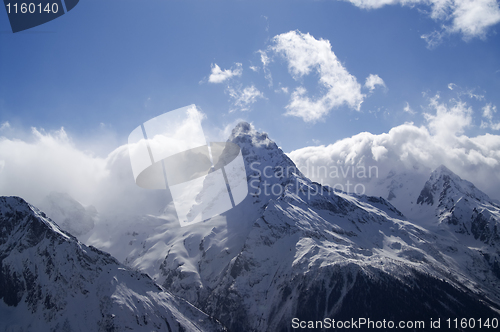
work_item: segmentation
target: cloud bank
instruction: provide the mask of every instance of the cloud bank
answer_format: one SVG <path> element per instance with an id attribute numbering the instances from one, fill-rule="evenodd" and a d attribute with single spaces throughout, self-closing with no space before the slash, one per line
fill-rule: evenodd
<path id="1" fill-rule="evenodd" d="M 469 137 L 463 134 L 466 129 L 472 126 L 472 109 L 464 102 L 453 100 L 447 103 L 441 102 L 438 95 L 430 100 L 430 112 L 424 114 L 426 122 L 424 126 L 417 126 L 412 123 L 408 123 L 392 128 L 389 132 L 378 135 L 366 132 L 361 133 L 326 146 L 311 146 L 292 151 L 289 155 L 301 170 L 309 171 L 309 176 L 314 180 L 332 186 L 350 179 L 364 184 L 369 195 L 382 195 L 381 188 L 388 192 L 388 187 L 394 182 L 395 174 L 404 175 L 412 174 L 419 177 L 420 181 L 425 181 L 432 170 L 443 164 L 463 178 L 470 181 L 495 199 L 500 199 L 500 142 L 500 136 L 488 134 L 474 137 Z M 319 168 L 328 169 L 335 167 L 344 167 L 351 166 L 376 166 L 378 170 L 377 176 L 372 178 L 357 178 L 340 172 L 336 178 L 327 174 L 318 172 Z M 487 114 L 491 111 L 491 106 L 485 110 Z M 422 188 L 411 188 L 418 191 Z M 315 174 L 311 174 L 313 170 L 317 170 Z"/>
<path id="2" fill-rule="evenodd" d="M 94 206 L 99 213 L 111 213 L 115 215 L 134 215 L 144 213 L 157 213 L 169 203 L 169 195 L 166 191 L 144 190 L 135 185 L 130 164 L 127 145 L 123 145 L 114 150 L 106 157 L 97 157 L 76 147 L 63 128 L 57 131 L 48 133 L 40 129 L 32 128 L 31 138 L 23 140 L 12 138 L 0 137 L 0 195 L 11 196 L 20 196 L 36 206 L 40 205 L 51 192 L 57 192 L 66 193 L 85 206 Z"/>

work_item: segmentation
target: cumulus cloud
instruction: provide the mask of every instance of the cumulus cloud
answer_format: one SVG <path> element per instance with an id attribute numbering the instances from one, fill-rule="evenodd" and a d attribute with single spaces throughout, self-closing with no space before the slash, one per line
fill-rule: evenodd
<path id="1" fill-rule="evenodd" d="M 319 83 L 327 92 L 322 96 L 314 98 L 309 97 L 306 88 L 301 85 L 292 92 L 290 101 L 286 108 L 286 115 L 301 117 L 305 122 L 314 122 L 322 119 L 333 109 L 345 105 L 358 111 L 365 95 L 361 93 L 361 86 L 353 75 L 348 72 L 340 62 L 331 48 L 330 41 L 322 39 L 316 39 L 309 34 L 304 34 L 298 31 L 292 31 L 275 36 L 272 41 L 271 50 L 286 60 L 288 64 L 288 69 L 293 78 L 298 81 L 304 76 L 314 72 L 319 76 Z"/>
<path id="2" fill-rule="evenodd" d="M 453 106 L 448 106 L 447 104 L 439 102 L 439 95 L 437 95 L 431 99 L 429 107 L 436 113 L 434 114 L 428 113 L 424 113 L 424 117 L 428 122 L 428 128 L 435 137 L 445 139 L 449 139 L 463 133 L 465 129 L 471 125 L 473 112 L 471 107 L 468 107 L 466 103 L 461 101 L 453 101 Z"/>
<path id="3" fill-rule="evenodd" d="M 227 69 L 223 70 L 216 64 L 212 64 L 211 71 L 211 73 L 209 77 L 208 82 L 213 83 L 221 83 L 233 77 L 237 76 L 241 76 L 243 71 L 241 63 L 237 63 L 235 64 L 236 68 L 234 69 Z"/>
<path id="4" fill-rule="evenodd" d="M 264 99 L 264 94 L 260 91 L 253 85 L 245 87 L 244 89 L 239 88 L 235 88 L 230 86 L 227 88 L 227 92 L 232 100 L 233 106 L 234 107 L 231 111 L 239 110 L 242 111 L 249 111 L 252 104 L 256 102 L 259 99 Z"/>
<path id="5" fill-rule="evenodd" d="M 442 30 L 431 32 L 422 36 L 427 41 L 429 46 L 435 46 L 440 43 L 443 37 L 448 34 L 454 33 L 458 33 L 462 35 L 464 39 L 468 39 L 477 37 L 484 38 L 489 29 L 500 22 L 500 8 L 497 0 L 450 0 L 446 1 L 438 0 L 347 0 L 356 6 L 365 9 L 373 9 L 380 8 L 386 5 L 393 5 L 397 4 L 405 6 L 417 6 L 417 8 L 424 8 L 429 10 L 420 11 L 428 14 L 431 18 L 442 24 Z"/>
<path id="6" fill-rule="evenodd" d="M 452 23 L 449 29 L 453 32 L 460 32 L 466 37 L 484 36 L 488 28 L 500 22 L 500 10 L 498 1 L 494 0 L 477 0 L 473 1 L 467 0 L 455 0 L 453 7 L 449 7 L 452 11 L 451 17 Z"/>
<path id="7" fill-rule="evenodd" d="M 328 40 L 314 38 L 309 34 L 303 34 L 298 30 L 274 36 L 266 49 L 256 51 L 260 58 L 262 66 L 250 66 L 251 71 L 260 72 L 261 67 L 264 77 L 268 83 L 269 88 L 273 88 L 273 77 L 271 73 L 270 66 L 277 58 L 285 60 L 292 78 L 300 84 L 296 88 L 282 87 L 281 83 L 273 90 L 277 93 L 289 94 L 290 98 L 285 108 L 285 115 L 300 117 L 306 122 L 314 122 L 324 120 L 328 113 L 334 109 L 342 107 L 359 111 L 362 103 L 366 95 L 361 92 L 362 85 L 357 81 L 356 77 L 350 74 L 334 53 Z M 230 97 L 233 106 L 231 111 L 240 110 L 245 111 L 249 110 L 251 105 L 265 96 L 253 84 L 243 89 L 242 83 L 231 81 L 227 83 L 225 91 Z M 212 64 L 212 72 L 208 80 L 212 83 L 220 83 L 225 82 L 231 78 L 242 76 L 242 67 L 241 63 L 236 63 L 236 68 L 223 70 L 216 64 Z M 364 86 L 371 92 L 377 87 L 385 87 L 385 82 L 377 74 L 370 74 L 367 78 Z M 314 91 L 301 82 L 306 75 L 318 75 L 318 88 Z"/>
<path id="8" fill-rule="evenodd" d="M 428 112 L 425 116 L 426 122 L 421 126 L 417 126 L 412 123 L 406 123 L 393 128 L 387 133 L 377 135 L 366 132 L 361 133 L 326 146 L 312 146 L 292 151 L 289 155 L 301 170 L 314 180 L 331 186 L 342 185 L 339 189 L 346 189 L 346 181 L 350 181 L 351 185 L 358 183 L 364 185 L 357 188 L 356 192 L 361 193 L 363 188 L 366 194 L 389 197 L 402 188 L 409 187 L 414 194 L 405 198 L 416 199 L 431 171 L 443 164 L 463 178 L 473 182 L 479 188 L 495 199 L 500 199 L 500 189 L 498 185 L 500 178 L 500 136 L 488 134 L 474 137 L 463 135 L 465 128 L 471 126 L 471 108 L 463 102 L 453 100 L 447 103 L 441 102 L 437 96 L 431 99 Z M 350 167 L 374 167 L 373 175 L 365 177 L 357 175 L 358 169 L 352 173 Z M 485 108 L 488 117 L 493 108 Z M 336 168 L 340 171 L 333 175 L 330 171 Z M 355 191 L 352 185 L 350 191 Z"/>
<path id="9" fill-rule="evenodd" d="M 377 86 L 386 87 L 386 86 L 382 78 L 381 79 L 378 75 L 372 74 L 370 74 L 367 78 L 365 83 L 365 87 L 369 89 L 371 93 L 375 89 L 376 87 Z"/>
<path id="10" fill-rule="evenodd" d="M 7 129 L 11 127 L 10 123 L 7 121 L 3 122 L 0 126 L 0 131 Z"/>

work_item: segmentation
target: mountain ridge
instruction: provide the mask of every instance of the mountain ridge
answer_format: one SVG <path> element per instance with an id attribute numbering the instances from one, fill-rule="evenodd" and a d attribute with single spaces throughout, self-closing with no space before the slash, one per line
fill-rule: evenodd
<path id="1" fill-rule="evenodd" d="M 420 206 L 434 212 L 437 218 L 438 223 L 447 225 L 454 233 L 472 235 L 475 239 L 487 244 L 500 244 L 500 207 L 487 195 L 475 187 L 471 182 L 462 179 L 447 168 L 442 165 L 433 172 L 421 192 L 417 201 Z"/>
<path id="2" fill-rule="evenodd" d="M 258 133 L 249 123 L 239 123 L 228 140 L 239 145 L 245 161 L 249 194 L 241 204 L 223 214 L 205 222 L 180 228 L 172 215 L 144 216 L 139 219 L 121 219 L 115 224 L 96 223 L 86 243 L 108 250 L 129 266 L 147 273 L 155 282 L 219 320 L 231 331 L 291 331 L 293 316 L 305 320 L 321 320 L 326 317 L 341 319 L 368 317 L 375 319 L 410 319 L 463 317 L 486 318 L 498 317 L 500 310 L 500 248 L 489 226 L 497 224 L 495 205 L 487 196 L 445 168 L 435 170 L 436 175 L 427 181 L 433 204 L 415 204 L 416 214 L 429 220 L 409 219 L 389 200 L 381 197 L 345 193 L 312 181 L 303 175 L 294 164 L 265 133 Z M 469 224 L 469 212 L 488 220 L 481 231 L 492 236 L 475 237 Z M 461 190 L 443 191 L 446 176 Z M 468 203 L 455 197 L 462 189 L 472 193 Z M 446 222 L 453 213 L 462 223 Z M 469 232 L 457 232 L 464 223 Z"/>
<path id="3" fill-rule="evenodd" d="M 418 318 L 422 316 L 464 315 L 473 313 L 479 317 L 486 313 L 494 315 L 500 301 L 500 292 L 495 287 L 499 280 L 490 270 L 483 285 L 480 270 L 490 268 L 482 253 L 472 250 L 449 237 L 434 233 L 407 218 L 385 198 L 345 193 L 319 184 L 307 179 L 266 134 L 258 133 L 250 124 L 242 123 L 234 129 L 229 141 L 240 146 L 246 166 L 249 194 L 240 205 L 220 216 L 206 222 L 177 229 L 163 229 L 152 238 L 145 229 L 141 245 L 146 247 L 144 257 L 150 254 L 160 261 L 160 268 L 150 267 L 157 282 L 221 320 L 232 331 L 246 330 L 255 331 L 291 331 L 291 317 L 317 319 L 328 317 L 348 317 L 348 312 L 361 316 L 378 315 L 382 320 L 384 312 L 376 302 L 384 303 L 387 310 L 397 312 L 401 318 Z M 466 265 L 478 265 L 477 271 L 463 270 Z M 425 296 L 418 295 L 416 289 L 426 286 Z M 371 302 L 362 299 L 362 293 L 372 294 Z M 390 308 L 384 295 L 399 305 Z M 155 253 L 159 245 L 163 248 L 164 258 Z M 137 255 L 133 264 L 141 264 L 144 260 Z M 436 302 L 430 294 L 443 293 Z M 465 305 L 457 305 L 451 298 L 459 299 Z M 329 286 L 332 279 L 344 282 Z M 137 228 L 127 233 L 139 232 Z M 392 293 L 386 293 L 392 288 L 396 290 Z"/>
<path id="4" fill-rule="evenodd" d="M 128 269 L 111 256 L 93 247 L 87 247 L 71 235 L 63 231 L 43 213 L 18 197 L 0 197 L 0 286 L 0 298 L 4 304 L 0 306 L 0 326 L 2 330 L 27 330 L 48 331 L 62 330 L 73 331 L 119 331 L 129 329 L 140 331 L 151 331 L 151 329 L 167 329 L 171 331 L 180 331 L 189 330 L 206 331 L 223 330 L 222 326 L 185 301 L 166 292 L 152 281 L 149 276 Z"/>

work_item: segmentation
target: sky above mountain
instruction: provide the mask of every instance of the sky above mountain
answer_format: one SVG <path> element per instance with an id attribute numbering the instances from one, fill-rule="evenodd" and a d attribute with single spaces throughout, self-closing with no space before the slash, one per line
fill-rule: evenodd
<path id="1" fill-rule="evenodd" d="M 234 125 L 242 120 L 250 122 L 259 130 L 267 132 L 285 152 L 304 164 L 313 154 L 327 165 L 340 160 L 342 164 L 365 157 L 389 165 L 394 158 L 408 166 L 415 162 L 433 168 L 443 164 L 472 182 L 492 186 L 500 180 L 500 94 L 500 6 L 496 0 L 409 1 L 361 0 L 341 1 L 313 0 L 267 1 L 104 1 L 90 0 L 80 2 L 71 12 L 43 25 L 15 34 L 11 32 L 5 10 L 0 11 L 0 195 L 42 192 L 49 190 L 74 191 L 77 199 L 85 200 L 110 172 L 109 164 L 125 151 L 120 149 L 133 129 L 157 115 L 195 103 L 204 114 L 203 127 L 209 140 L 225 139 Z M 500 199 L 500 193 L 491 189 L 488 193 Z M 123 161 L 122 168 L 130 167 Z"/>

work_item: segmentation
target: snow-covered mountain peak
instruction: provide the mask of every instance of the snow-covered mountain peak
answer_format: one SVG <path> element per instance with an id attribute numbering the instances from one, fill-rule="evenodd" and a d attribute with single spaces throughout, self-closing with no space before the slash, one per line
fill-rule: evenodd
<path id="1" fill-rule="evenodd" d="M 262 136 L 262 138 L 268 137 L 266 133 L 262 134 L 258 133 L 254 127 L 249 123 L 244 121 L 242 121 L 237 124 L 233 129 L 229 138 L 230 141 L 234 140 L 236 137 L 255 136 Z"/>
<path id="2" fill-rule="evenodd" d="M 480 202 L 494 204 L 490 198 L 484 193 L 478 189 L 470 182 L 461 178 L 443 165 L 442 165 L 432 172 L 430 178 L 425 184 L 417 200 L 417 204 L 422 204 L 432 205 L 436 204 L 447 207 L 455 202 L 460 198 L 463 197 Z"/>
<path id="3" fill-rule="evenodd" d="M 241 149 L 253 147 L 258 147 L 277 148 L 273 141 L 271 141 L 266 133 L 260 133 L 256 131 L 254 127 L 250 124 L 246 122 L 240 122 L 233 129 L 231 134 L 228 140 L 234 143 L 239 145 Z"/>
<path id="4" fill-rule="evenodd" d="M 435 169 L 431 174 L 429 180 L 430 182 L 434 182 L 434 183 L 442 179 L 448 180 L 448 179 L 454 183 L 457 187 L 461 182 L 466 182 L 474 187 L 471 183 L 467 181 L 462 179 L 456 174 L 444 165 L 441 165 Z"/>
<path id="5" fill-rule="evenodd" d="M 273 168 L 277 166 L 284 166 L 296 169 L 296 174 L 298 171 L 295 165 L 267 134 L 259 132 L 250 124 L 246 122 L 240 122 L 232 131 L 228 141 L 239 145 L 247 162 L 258 162 L 267 166 L 272 166 Z"/>
<path id="6" fill-rule="evenodd" d="M 500 207 L 487 195 L 478 189 L 470 182 L 461 178 L 450 170 L 444 166 L 439 166 L 431 175 L 429 179 L 425 184 L 418 198 L 417 202 L 421 207 L 421 215 L 429 219 L 433 216 L 437 217 L 438 224 L 444 225 L 449 225 L 446 228 L 455 233 L 461 234 L 466 237 L 472 236 L 475 239 L 488 244 L 500 242 Z"/>
<path id="7" fill-rule="evenodd" d="M 448 168 L 444 165 L 442 164 L 436 168 L 433 173 L 436 174 L 442 174 L 455 175 L 456 177 L 456 174 L 454 173 Z"/>
<path id="8" fill-rule="evenodd" d="M 266 133 L 260 133 L 250 124 L 245 122 L 241 122 L 234 128 L 228 141 L 237 144 L 241 149 L 243 157 L 245 161 L 245 166 L 249 187 L 249 195 L 253 197 L 254 203 L 261 203 L 261 206 L 267 203 L 270 199 L 274 199 L 282 194 L 287 183 L 295 182 L 299 179 L 311 182 L 299 170 L 294 163 L 276 144 Z"/>
<path id="9" fill-rule="evenodd" d="M 0 197 L 0 218 L 2 228 L 0 232 L 0 246 L 13 246 L 28 247 L 37 243 L 46 237 L 53 239 L 77 241 L 73 236 L 61 230 L 59 226 L 50 219 L 42 212 L 25 201 L 21 198 L 17 197 Z"/>

